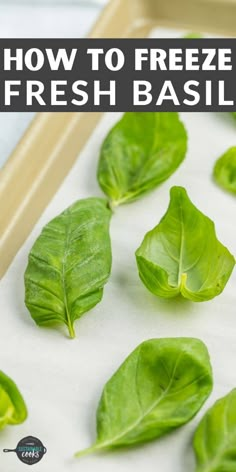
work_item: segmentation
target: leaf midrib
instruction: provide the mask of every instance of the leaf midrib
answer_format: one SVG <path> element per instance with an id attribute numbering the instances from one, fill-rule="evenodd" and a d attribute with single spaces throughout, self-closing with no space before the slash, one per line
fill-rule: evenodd
<path id="1" fill-rule="evenodd" d="M 162 400 L 168 393 L 170 389 L 173 382 L 176 370 L 181 357 L 183 355 L 182 351 L 177 358 L 170 381 L 167 387 L 160 397 L 144 412 L 142 414 L 137 420 L 122 433 L 114 437 L 108 441 L 103 442 L 95 444 L 93 450 L 102 449 L 108 447 L 112 445 L 123 437 L 141 423 L 146 416 L 155 408 L 157 407 Z"/>
<path id="2" fill-rule="evenodd" d="M 71 213 L 69 213 L 69 218 L 68 225 L 65 227 L 69 229 L 66 231 L 66 235 L 64 247 L 64 253 L 62 259 L 62 286 L 64 298 L 65 311 L 66 317 L 66 323 L 68 327 L 70 337 L 73 338 L 75 337 L 75 333 L 73 328 L 73 324 L 70 315 L 68 305 L 68 303 L 66 285 L 66 268 L 68 252 L 69 242 L 71 234 Z"/>
<path id="3" fill-rule="evenodd" d="M 178 285 L 180 289 L 181 285 L 181 284 L 183 272 L 183 256 L 184 246 L 185 234 L 184 229 L 183 214 L 183 210 L 181 202 L 179 206 L 180 210 L 180 233 L 181 231 L 180 239 L 181 237 L 180 244 L 179 262 L 178 267 Z"/>

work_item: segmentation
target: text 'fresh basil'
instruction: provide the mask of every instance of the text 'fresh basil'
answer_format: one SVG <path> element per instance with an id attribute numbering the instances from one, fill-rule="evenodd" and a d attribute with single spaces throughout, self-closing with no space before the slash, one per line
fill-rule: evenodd
<path id="1" fill-rule="evenodd" d="M 115 125 L 106 138 L 102 146 L 98 169 L 98 180 L 102 189 L 109 199 L 111 207 L 130 202 L 153 189 L 168 178 L 179 167 L 185 156 L 187 148 L 187 134 L 183 124 L 179 118 L 178 113 L 173 113 L 164 112 L 160 113 L 150 112 L 145 113 L 141 112 L 136 113 L 131 112 L 124 114 L 123 118 Z"/>
<path id="2" fill-rule="evenodd" d="M 172 298 L 181 293 L 185 298 L 198 302 L 209 300 L 220 294 L 223 290 L 235 266 L 235 260 L 226 247 L 219 242 L 216 236 L 214 224 L 211 220 L 197 209 L 190 200 L 185 189 L 181 187 L 173 187 L 170 192 L 170 202 L 167 212 L 156 227 L 146 234 L 142 243 L 136 253 L 136 258 L 141 280 L 150 291 L 159 297 Z"/>
<path id="3" fill-rule="evenodd" d="M 236 472 L 236 388 L 227 395 L 216 402 L 207 412 L 200 423 L 196 431 L 194 438 L 194 446 L 197 462 L 196 472 Z"/>
<path id="4" fill-rule="evenodd" d="M 36 241 L 29 255 L 29 260 L 25 275 L 25 302 L 35 322 L 40 326 L 65 324 L 68 328 L 71 337 L 75 336 L 73 325 L 76 320 L 93 307 L 102 299 L 103 288 L 109 277 L 111 268 L 111 246 L 109 232 L 109 227 L 111 212 L 107 207 L 107 203 L 104 199 L 88 198 L 77 202 L 47 224 Z"/>
<path id="5" fill-rule="evenodd" d="M 27 417 L 27 411 L 25 403 L 22 396 L 17 387 L 15 383 L 6 375 L 0 370 L 0 430 L 4 428 L 7 424 L 12 425 L 16 425 L 24 422 Z"/>
<path id="6" fill-rule="evenodd" d="M 97 414 L 97 440 L 93 446 L 75 455 L 78 457 L 88 453 L 143 443 L 160 437 L 186 423 L 194 417 L 208 397 L 212 389 L 212 372 L 208 352 L 205 345 L 198 339 L 189 338 L 150 339 L 137 347 L 124 362 L 118 370 L 111 378 L 105 386 L 99 404 Z"/>

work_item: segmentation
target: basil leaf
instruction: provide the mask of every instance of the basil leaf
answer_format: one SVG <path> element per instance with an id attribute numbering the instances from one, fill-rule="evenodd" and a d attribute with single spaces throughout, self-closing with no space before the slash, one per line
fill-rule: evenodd
<path id="1" fill-rule="evenodd" d="M 213 173 L 214 178 L 218 185 L 224 189 L 236 194 L 236 147 L 231 147 L 218 159 L 215 165 Z"/>
<path id="2" fill-rule="evenodd" d="M 191 338 L 169 338 L 165 339 L 152 339 L 141 344 L 133 351 L 105 386 L 99 404 L 97 414 L 97 440 L 93 446 L 75 455 L 78 456 L 101 450 L 133 445 L 146 442 L 160 437 L 184 424 L 193 418 L 199 410 L 209 395 L 212 389 L 212 371 L 207 348 L 200 340 Z"/>
<path id="3" fill-rule="evenodd" d="M 180 292 L 185 298 L 195 301 L 203 301 L 211 299 L 222 292 L 234 268 L 235 260 L 228 250 L 217 239 L 213 222 L 196 208 L 190 200 L 185 189 L 181 187 L 173 187 L 170 192 L 170 202 L 167 212 L 156 227 L 147 233 L 141 245 L 136 252 L 137 263 L 141 280 L 152 293 L 161 297 L 168 298 L 176 297 Z"/>
<path id="4" fill-rule="evenodd" d="M 101 300 L 104 286 L 108 279 L 111 268 L 111 247 L 109 233 L 109 225 L 111 213 L 105 200 L 96 198 L 89 198 L 78 201 L 49 223 L 45 227 L 35 243 L 30 253 L 28 265 L 25 274 L 25 302 L 35 322 L 40 326 L 65 324 L 68 328 L 71 337 L 75 336 L 73 325 L 76 320 L 93 307 Z"/>
<path id="5" fill-rule="evenodd" d="M 11 425 L 18 424 L 24 422 L 27 416 L 27 411 L 25 403 L 15 383 L 6 375 L 0 370 L 0 429 L 3 429 L 7 424 Z"/>
<path id="6" fill-rule="evenodd" d="M 178 113 L 158 112 L 131 112 L 124 114 L 123 118 L 119 121 L 109 133 L 102 146 L 98 169 L 98 180 L 102 189 L 109 199 L 112 207 L 135 200 L 142 195 L 158 186 L 161 182 L 165 181 L 179 166 L 185 157 L 187 146 L 187 135 L 184 126 L 179 118 Z"/>
<path id="7" fill-rule="evenodd" d="M 194 438 L 194 446 L 197 463 L 197 472 L 235 472 L 236 468 L 236 388 L 227 395 L 216 402 L 207 412 L 200 423 L 196 431 Z"/>
<path id="8" fill-rule="evenodd" d="M 183 36 L 184 39 L 202 39 L 203 37 L 204 36 L 200 33 L 196 32 L 190 32 Z"/>

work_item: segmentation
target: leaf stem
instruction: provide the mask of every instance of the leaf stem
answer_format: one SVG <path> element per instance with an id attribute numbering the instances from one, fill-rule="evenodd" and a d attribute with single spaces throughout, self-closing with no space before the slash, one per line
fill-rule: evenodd
<path id="1" fill-rule="evenodd" d="M 109 200 L 108 203 L 108 208 L 112 211 L 110 212 L 114 213 L 115 208 L 118 206 L 116 202 L 112 200 Z"/>
<path id="2" fill-rule="evenodd" d="M 71 322 L 69 318 L 68 321 L 68 327 L 69 335 L 71 339 L 74 339 L 76 336 L 73 324 Z"/>
<path id="3" fill-rule="evenodd" d="M 97 450 L 96 446 L 92 446 L 90 447 L 89 447 L 81 451 L 76 452 L 74 455 L 74 457 L 79 458 L 90 454 L 95 452 Z"/>

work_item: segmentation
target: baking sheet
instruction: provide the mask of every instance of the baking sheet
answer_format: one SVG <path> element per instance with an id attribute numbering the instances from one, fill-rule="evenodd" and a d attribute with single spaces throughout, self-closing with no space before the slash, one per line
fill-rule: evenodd
<path id="1" fill-rule="evenodd" d="M 157 298 L 147 291 L 139 279 L 134 254 L 145 233 L 157 223 L 168 207 L 169 191 L 172 185 L 184 185 L 195 205 L 215 221 L 218 238 L 236 255 L 235 219 L 236 215 L 236 202 L 234 197 L 224 192 L 213 183 L 211 176 L 214 162 L 228 147 L 236 144 L 236 126 L 228 114 L 192 113 L 181 114 L 189 134 L 189 144 L 187 158 L 176 173 L 156 190 L 139 201 L 118 209 L 112 219 L 111 232 L 113 251 L 113 266 L 111 278 L 105 289 L 103 301 L 76 323 L 77 338 L 71 341 L 55 330 L 38 328 L 31 319 L 24 305 L 23 275 L 29 250 L 44 224 L 77 199 L 92 196 L 102 196 L 96 180 L 96 171 L 99 148 L 112 123 L 117 121 L 120 115 L 109 113 L 104 116 L 76 163 L 16 257 L 0 284 L 1 316 L 0 342 L 1 348 L 1 368 L 15 380 L 23 393 L 29 409 L 29 417 L 25 424 L 15 427 L 9 427 L 0 433 L 1 448 L 14 448 L 19 440 L 25 436 L 32 435 L 39 437 L 48 450 L 41 462 L 34 466 L 34 470 L 65 472 L 81 470 L 85 472 L 144 472 L 142 470 L 168 472 L 194 472 L 194 458 L 191 446 L 191 438 L 194 430 L 204 412 L 215 400 L 236 386 L 235 360 L 236 356 L 236 290 L 236 270 L 232 276 L 222 295 L 209 302 L 196 304 L 183 300 L 165 300 Z M 214 391 L 202 410 L 192 422 L 165 438 L 134 449 L 85 457 L 77 460 L 72 457 L 74 452 L 87 446 L 95 439 L 95 411 L 104 384 L 128 354 L 141 342 L 149 338 L 166 336 L 196 336 L 206 342 L 210 352 L 214 373 Z M 1 468 L 7 472 L 24 471 L 25 467 L 14 454 L 1 454 Z M 170 33 L 163 30 L 154 30 L 152 37 Z"/>
<path id="2" fill-rule="evenodd" d="M 0 221 L 0 278 L 3 276 L 14 256 L 23 243 L 49 201 L 75 161 L 77 154 L 93 131 L 101 115 L 93 113 L 39 113 L 35 118 L 0 172 L 0 200 L 4 201 Z M 196 31 L 200 29 L 228 36 L 235 36 L 235 24 L 236 4 L 235 0 L 178 0 L 169 0 L 165 2 L 157 0 L 111 0 L 104 10 L 90 33 L 89 38 L 135 38 L 146 37 L 156 25 L 174 28 L 189 28 Z M 50 20 L 46 25 L 51 25 Z"/>

